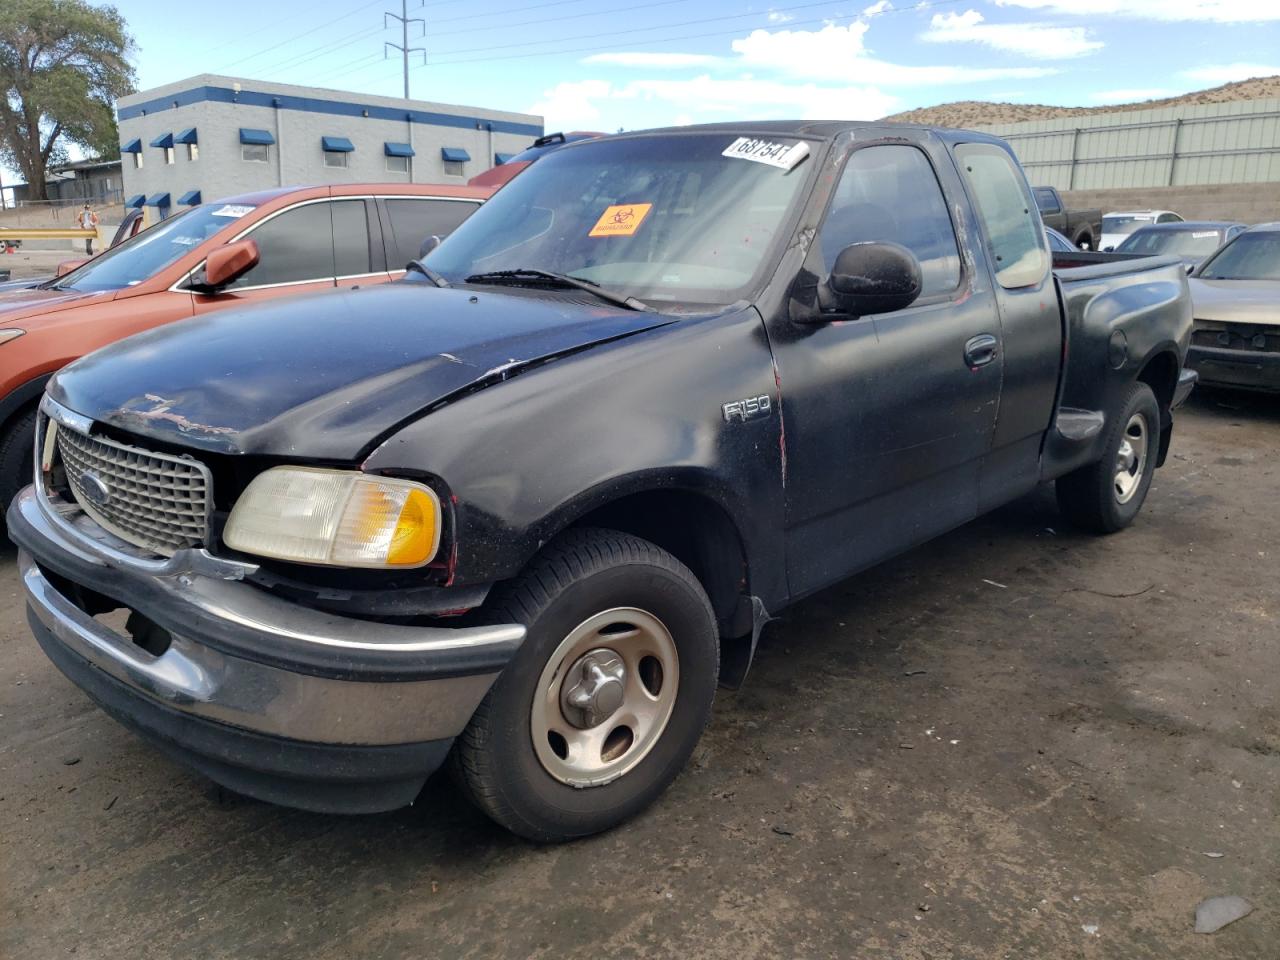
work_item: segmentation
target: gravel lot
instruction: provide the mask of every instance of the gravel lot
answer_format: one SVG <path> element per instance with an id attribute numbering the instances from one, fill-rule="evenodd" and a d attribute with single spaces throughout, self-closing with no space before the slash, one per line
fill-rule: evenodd
<path id="1" fill-rule="evenodd" d="M 113 958 L 637 957 L 816 958 L 1274 958 L 1280 948 L 1280 670 L 1280 498 L 1280 401 L 1201 392 L 1181 416 L 1172 455 L 1134 529 L 1098 540 L 1064 530 L 1047 490 L 805 602 L 769 628 L 745 690 L 722 695 L 694 764 L 650 812 L 614 833 L 564 847 L 536 848 L 510 838 L 464 805 L 446 781 L 433 782 L 417 807 L 391 815 L 348 819 L 292 812 L 229 795 L 162 759 L 101 714 L 45 660 L 26 630 L 10 549 L 0 565 L 0 956 L 39 960 L 71 956 Z M 1240 894 L 1257 905 L 1254 914 L 1209 937 L 1191 932 L 1196 902 L 1216 894 Z"/>

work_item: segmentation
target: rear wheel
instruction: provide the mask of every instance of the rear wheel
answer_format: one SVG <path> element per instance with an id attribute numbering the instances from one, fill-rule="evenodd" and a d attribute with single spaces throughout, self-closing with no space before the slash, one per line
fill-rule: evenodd
<path id="1" fill-rule="evenodd" d="M 517 580 L 492 599 L 486 610 L 496 620 L 523 623 L 528 629 L 526 640 L 489 692 L 456 745 L 452 764 L 455 775 L 481 810 L 515 834 L 540 842 L 565 841 L 611 828 L 643 810 L 670 784 L 688 759 L 708 719 L 718 676 L 718 637 L 712 608 L 700 584 L 687 568 L 667 552 L 639 538 L 607 530 L 576 530 L 550 545 Z"/>
<path id="2" fill-rule="evenodd" d="M 1160 434 L 1160 413 L 1155 396 L 1148 385 L 1139 382 L 1130 385 L 1108 424 L 1102 459 L 1058 479 L 1056 483 L 1057 498 L 1062 511 L 1073 524 L 1096 533 L 1111 533 L 1127 527 L 1138 514 L 1147 494 L 1155 468 Z"/>
<path id="3" fill-rule="evenodd" d="M 19 490 L 31 482 L 34 471 L 34 432 L 37 412 L 32 409 L 12 420 L 5 429 L 4 435 L 0 439 L 0 501 L 0 527 L 3 527 L 3 515 Z"/>

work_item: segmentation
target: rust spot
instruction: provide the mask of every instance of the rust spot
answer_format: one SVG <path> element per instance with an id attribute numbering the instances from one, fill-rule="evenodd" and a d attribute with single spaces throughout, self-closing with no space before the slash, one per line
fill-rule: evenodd
<path id="1" fill-rule="evenodd" d="M 181 432 L 220 435 L 237 434 L 237 430 L 231 427 L 206 425 L 195 422 L 180 414 L 172 412 L 172 408 L 180 401 L 167 399 L 153 394 L 145 394 L 142 398 L 131 400 L 117 410 L 115 414 L 123 418 L 134 418 L 147 422 L 165 421 L 174 424 Z M 149 410 L 134 409 L 132 405 L 147 402 L 154 404 L 153 408 Z"/>

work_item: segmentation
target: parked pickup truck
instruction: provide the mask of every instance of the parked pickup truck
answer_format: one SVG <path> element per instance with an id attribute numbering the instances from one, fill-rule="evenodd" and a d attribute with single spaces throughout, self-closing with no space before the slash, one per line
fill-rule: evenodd
<path id="1" fill-rule="evenodd" d="M 614 136 L 566 146 L 529 167 L 395 284 L 274 302 L 153 330 L 89 356 L 55 375 L 40 406 L 35 481 L 8 509 L 35 637 L 58 667 L 115 717 L 223 785 L 263 799 L 319 811 L 380 811 L 410 803 L 445 758 L 478 806 L 512 831 L 544 842 L 581 836 L 616 825 L 650 804 L 684 766 L 708 719 L 717 682 L 740 683 L 764 623 L 791 603 L 1053 480 L 1068 518 L 1102 534 L 1133 522 L 1170 444 L 1173 411 L 1195 382 L 1182 368 L 1193 323 L 1184 268 L 1173 258 L 1116 259 L 1055 272 L 1028 186 L 1008 146 L 984 134 L 885 124 L 776 122 L 682 128 Z M 112 628 L 94 616 L 124 608 L 128 626 Z"/>
<path id="2" fill-rule="evenodd" d="M 1056 188 L 1047 186 L 1033 187 L 1034 197 L 1045 225 L 1055 229 L 1069 238 L 1075 247 L 1088 250 L 1097 250 L 1099 239 L 1102 235 L 1102 209 L 1074 210 L 1067 208 Z"/>

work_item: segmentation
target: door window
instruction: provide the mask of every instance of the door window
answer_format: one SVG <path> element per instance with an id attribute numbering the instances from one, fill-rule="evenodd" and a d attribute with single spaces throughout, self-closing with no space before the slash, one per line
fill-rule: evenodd
<path id="1" fill-rule="evenodd" d="M 369 232 L 364 200 L 346 200 L 331 203 L 335 272 L 338 277 L 347 277 L 363 275 L 372 272 Z"/>
<path id="2" fill-rule="evenodd" d="M 1034 213 L 1032 200 L 1023 178 L 1009 154 L 995 145 L 971 143 L 958 145 L 955 150 L 985 231 L 997 281 L 1004 288 L 1014 288 L 1036 285 L 1046 276 L 1050 261 L 1038 216 Z"/>
<path id="3" fill-rule="evenodd" d="M 921 264 L 923 280 L 921 299 L 955 290 L 960 281 L 960 261 L 955 233 L 937 177 L 923 152 L 912 146 L 888 145 L 865 147 L 851 154 L 833 197 L 821 233 L 821 247 L 826 271 L 831 271 L 838 253 L 851 243 L 889 241 L 903 245 L 913 252 Z"/>
<path id="4" fill-rule="evenodd" d="M 450 233 L 477 209 L 478 204 L 468 201 L 402 198 L 384 200 L 385 206 L 390 222 L 391 232 L 388 238 L 388 267 L 393 271 L 403 269 L 409 262 L 418 259 L 423 242 L 432 235 L 443 237 Z"/>
<path id="5" fill-rule="evenodd" d="M 248 237 L 256 241 L 260 252 L 260 262 L 231 285 L 230 289 L 275 284 L 332 279 L 334 275 L 334 250 L 330 203 L 323 202 L 302 205 L 275 216 L 250 233 Z"/>

